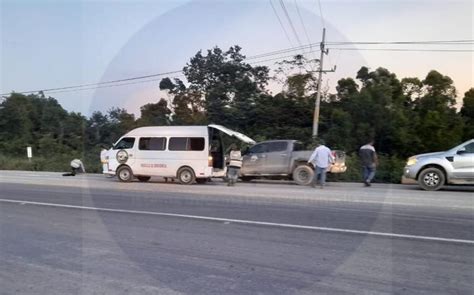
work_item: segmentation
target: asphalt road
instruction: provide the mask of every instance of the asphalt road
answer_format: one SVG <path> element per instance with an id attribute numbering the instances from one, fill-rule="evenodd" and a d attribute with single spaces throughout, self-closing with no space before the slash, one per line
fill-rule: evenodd
<path id="1" fill-rule="evenodd" d="M 0 171 L 0 294 L 474 294 L 474 196 L 472 187 L 450 188 L 437 192 L 424 192 L 413 186 L 375 184 L 372 188 L 365 188 L 360 184 L 331 183 L 323 190 L 283 183 L 266 182 L 239 184 L 235 187 L 227 187 L 219 180 L 203 185 L 184 186 L 155 180 L 150 183 L 123 183 L 97 175 L 62 177 L 57 173 L 47 173 Z"/>

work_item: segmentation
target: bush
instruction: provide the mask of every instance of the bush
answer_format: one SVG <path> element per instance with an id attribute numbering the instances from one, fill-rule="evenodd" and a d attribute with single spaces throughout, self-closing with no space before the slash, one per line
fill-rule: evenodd
<path id="1" fill-rule="evenodd" d="M 373 182 L 390 183 L 400 183 L 403 170 L 405 164 L 405 160 L 394 156 L 379 155 L 379 165 L 377 168 L 375 177 Z M 361 164 L 359 158 L 356 153 L 346 155 L 346 162 L 347 170 L 345 173 L 333 174 L 328 174 L 328 180 L 336 182 L 362 182 L 362 169 Z"/>
<path id="2" fill-rule="evenodd" d="M 33 157 L 30 162 L 27 158 L 8 157 L 0 154 L 0 170 L 17 170 L 61 172 L 70 171 L 70 161 L 76 158 L 81 159 L 84 164 L 87 173 L 102 173 L 99 154 L 91 154 L 79 155 L 76 154 L 72 155 L 57 155 L 49 157 Z"/>

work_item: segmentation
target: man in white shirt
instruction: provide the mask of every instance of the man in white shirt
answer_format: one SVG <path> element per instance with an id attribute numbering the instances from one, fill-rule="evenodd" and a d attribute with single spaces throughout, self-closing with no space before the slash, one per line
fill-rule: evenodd
<path id="1" fill-rule="evenodd" d="M 310 163 L 314 166 L 315 172 L 311 184 L 312 188 L 316 186 L 318 175 L 320 175 L 320 188 L 324 188 L 325 185 L 327 168 L 334 162 L 334 157 L 330 149 L 324 145 L 324 141 L 320 139 L 317 147 L 309 158 L 308 163 Z"/>

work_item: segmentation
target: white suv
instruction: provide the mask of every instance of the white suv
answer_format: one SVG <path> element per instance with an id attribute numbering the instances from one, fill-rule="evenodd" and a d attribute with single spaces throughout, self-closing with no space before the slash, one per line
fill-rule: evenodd
<path id="1" fill-rule="evenodd" d="M 440 152 L 416 155 L 409 158 L 404 169 L 404 177 L 417 180 L 420 186 L 426 190 L 437 190 L 446 184 L 474 184 L 474 139 L 471 139 L 445 152 Z"/>

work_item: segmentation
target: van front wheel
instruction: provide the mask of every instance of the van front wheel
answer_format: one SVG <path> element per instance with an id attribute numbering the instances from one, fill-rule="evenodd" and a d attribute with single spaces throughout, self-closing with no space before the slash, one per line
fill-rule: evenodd
<path id="1" fill-rule="evenodd" d="M 118 179 L 122 182 L 128 182 L 132 181 L 133 177 L 133 173 L 129 166 L 123 166 L 118 169 L 117 174 Z"/>
<path id="2" fill-rule="evenodd" d="M 187 167 L 182 167 L 184 168 L 179 169 L 177 175 L 177 177 L 180 183 L 183 184 L 187 185 L 191 184 L 196 180 L 194 172 L 191 168 Z"/>

